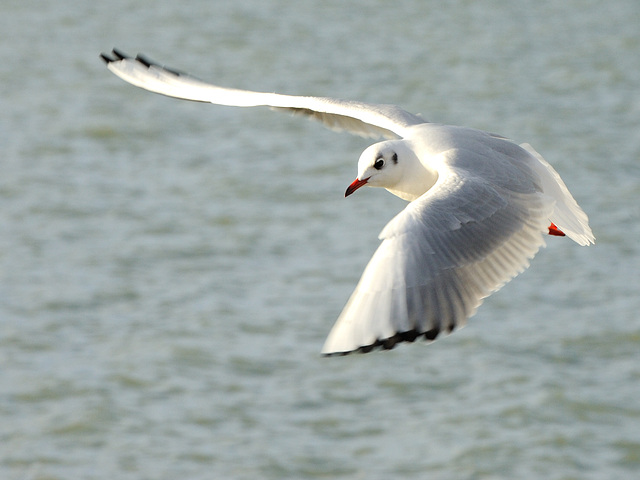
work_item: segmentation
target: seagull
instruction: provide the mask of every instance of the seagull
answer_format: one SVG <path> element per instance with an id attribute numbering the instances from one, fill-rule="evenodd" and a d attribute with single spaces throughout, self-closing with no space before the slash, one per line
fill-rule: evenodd
<path id="1" fill-rule="evenodd" d="M 410 203 L 384 227 L 379 236 L 381 243 L 366 267 L 356 288 L 330 332 L 321 351 L 325 356 L 393 349 L 399 342 L 430 341 L 464 326 L 483 300 L 527 268 L 531 259 L 545 243 L 545 235 L 566 236 L 584 247 L 595 242 L 587 217 L 553 167 L 527 143 L 519 145 L 501 136 L 471 128 L 431 123 L 394 105 L 365 103 L 325 97 L 298 96 L 250 91 L 216 86 L 174 69 L 156 63 L 141 54 L 133 58 L 115 49 L 109 54 L 100 54 L 109 70 L 128 83 L 152 92 L 181 99 L 238 107 L 264 106 L 316 119 L 331 129 L 384 140 L 365 149 L 359 159 L 356 179 L 346 188 L 345 197 L 364 186 L 381 187 Z"/>

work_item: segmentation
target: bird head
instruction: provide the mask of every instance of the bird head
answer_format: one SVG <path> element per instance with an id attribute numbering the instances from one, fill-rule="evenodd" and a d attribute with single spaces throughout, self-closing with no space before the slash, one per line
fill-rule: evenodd
<path id="1" fill-rule="evenodd" d="M 396 185 L 402 176 L 402 168 L 397 141 L 387 141 L 372 145 L 365 150 L 360 157 L 358 164 L 358 177 L 350 184 L 345 193 L 345 197 L 350 195 L 364 185 L 387 188 L 391 188 Z"/>

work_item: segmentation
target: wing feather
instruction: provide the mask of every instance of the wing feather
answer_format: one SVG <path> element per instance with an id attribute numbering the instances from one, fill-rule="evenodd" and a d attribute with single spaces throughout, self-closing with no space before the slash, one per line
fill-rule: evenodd
<path id="1" fill-rule="evenodd" d="M 396 138 L 403 137 L 408 127 L 425 122 L 421 117 L 412 114 L 394 105 L 374 104 L 323 97 L 297 96 L 258 92 L 222 87 L 205 82 L 177 70 L 160 65 L 141 55 L 132 58 L 114 49 L 111 55 L 101 54 L 101 58 L 105 61 L 109 70 L 119 77 L 131 84 L 150 91 L 172 97 L 195 101 L 206 102 L 222 105 L 244 107 L 265 106 L 316 119 L 329 128 L 336 130 L 343 130 L 366 137 L 375 137 Z"/>
<path id="2" fill-rule="evenodd" d="M 450 173 L 423 196 L 411 203 L 390 222 L 381 234 L 383 241 L 367 266 L 359 283 L 329 335 L 321 353 L 326 355 L 344 354 L 356 351 L 365 352 L 377 347 L 387 349 L 402 341 L 413 341 L 420 336 L 432 341 L 439 333 L 448 333 L 463 326 L 485 298 L 527 267 L 530 260 L 544 243 L 543 234 L 548 226 L 548 219 L 554 205 L 553 199 L 538 191 L 514 192 L 481 179 Z"/>

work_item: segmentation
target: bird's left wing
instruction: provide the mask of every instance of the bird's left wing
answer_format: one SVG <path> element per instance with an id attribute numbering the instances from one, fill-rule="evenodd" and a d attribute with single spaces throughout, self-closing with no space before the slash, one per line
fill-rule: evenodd
<path id="1" fill-rule="evenodd" d="M 317 119 L 330 129 L 343 130 L 366 137 L 375 137 L 396 138 L 403 137 L 408 127 L 425 122 L 425 120 L 394 105 L 362 103 L 325 97 L 297 96 L 258 92 L 222 87 L 207 83 L 179 71 L 154 63 L 142 55 L 132 58 L 114 49 L 111 55 L 101 54 L 101 58 L 106 62 L 108 69 L 121 78 L 131 84 L 150 91 L 172 97 L 222 105 L 243 107 L 264 106 L 285 110 Z"/>
<path id="2" fill-rule="evenodd" d="M 322 353 L 326 355 L 367 352 L 375 348 L 390 349 L 397 343 L 421 338 L 432 340 L 441 333 L 448 333 L 464 324 L 485 298 L 527 267 L 530 260 L 544 243 L 543 234 L 547 231 L 549 215 L 553 209 L 553 200 L 538 191 L 533 182 L 526 189 L 519 185 L 516 191 L 497 185 L 481 177 L 451 170 L 441 174 L 437 184 L 421 197 L 411 203 L 387 225 L 381 234 L 383 241 L 368 264 L 355 290 L 327 338 Z"/>

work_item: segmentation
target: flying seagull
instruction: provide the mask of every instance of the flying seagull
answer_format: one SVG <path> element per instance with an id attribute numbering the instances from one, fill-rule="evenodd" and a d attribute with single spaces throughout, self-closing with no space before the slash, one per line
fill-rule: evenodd
<path id="1" fill-rule="evenodd" d="M 501 136 L 470 128 L 431 123 L 394 105 L 365 103 L 324 97 L 300 96 L 256 92 L 217 86 L 151 61 L 145 56 L 130 57 L 115 49 L 109 54 L 100 54 L 109 70 L 127 82 L 146 90 L 176 98 L 239 107 L 265 106 L 317 119 L 330 128 L 368 137 L 387 139 L 366 148 L 359 158 L 357 178 L 346 188 L 345 197 L 363 186 L 382 187 L 410 203 L 385 226 L 380 235 L 381 243 L 368 264 L 358 284 L 328 336 L 322 350 L 325 356 L 392 348 L 400 342 L 432 341 L 440 334 L 462 327 L 486 298 L 528 267 L 529 262 L 545 243 L 544 235 L 566 236 L 584 247 L 595 242 L 586 215 L 576 202 L 557 172 L 528 144 L 518 145 Z"/>

